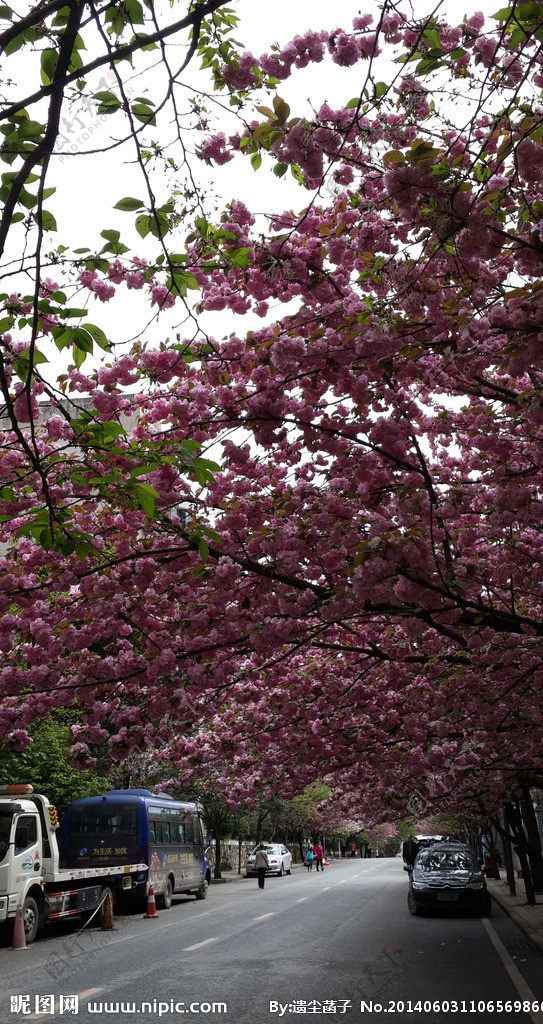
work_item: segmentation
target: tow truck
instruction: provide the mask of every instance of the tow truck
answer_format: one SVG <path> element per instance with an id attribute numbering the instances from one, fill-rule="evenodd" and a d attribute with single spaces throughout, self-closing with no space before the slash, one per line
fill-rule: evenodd
<path id="1" fill-rule="evenodd" d="M 59 824 L 58 813 L 46 796 L 34 793 L 32 785 L 20 784 L 0 785 L 0 925 L 14 918 L 18 907 L 22 909 L 26 943 L 31 944 L 47 921 L 78 915 L 89 916 L 100 907 L 99 916 L 103 917 L 108 894 L 113 902 L 115 895 L 130 891 L 135 884 L 148 877 L 148 865 L 142 863 L 134 864 L 73 868 L 59 868 L 60 858 L 56 834 Z"/>

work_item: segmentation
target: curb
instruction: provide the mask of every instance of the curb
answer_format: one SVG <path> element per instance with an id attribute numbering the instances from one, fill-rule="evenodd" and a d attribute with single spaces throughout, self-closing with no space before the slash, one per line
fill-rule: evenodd
<path id="1" fill-rule="evenodd" d="M 511 905 L 497 889 L 489 886 L 489 891 L 493 899 L 501 908 L 515 923 L 527 938 L 538 948 L 540 952 L 543 952 L 543 935 L 540 931 L 535 931 L 525 919 L 521 911 L 522 907 Z M 527 908 L 529 904 L 524 904 Z"/>

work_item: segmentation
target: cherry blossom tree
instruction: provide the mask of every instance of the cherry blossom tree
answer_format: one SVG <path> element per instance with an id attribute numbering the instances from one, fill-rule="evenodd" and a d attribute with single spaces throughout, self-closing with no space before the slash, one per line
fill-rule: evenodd
<path id="1" fill-rule="evenodd" d="M 105 743 L 116 760 L 147 745 L 187 782 L 210 769 L 234 805 L 267 787 L 289 798 L 321 778 L 344 813 L 370 824 L 437 808 L 493 815 L 527 778 L 542 775 L 541 396 L 543 73 L 541 8 L 514 0 L 486 23 L 479 12 L 453 27 L 434 14 L 416 19 L 386 0 L 376 16 L 361 14 L 341 30 L 309 31 L 259 57 L 213 39 L 220 3 L 193 5 L 182 25 L 193 27 L 192 43 L 238 120 L 202 138 L 197 154 L 212 167 L 248 159 L 264 184 L 266 172 L 299 182 L 300 206 L 263 219 L 237 197 L 217 217 L 199 209 L 176 248 L 181 229 L 177 204 L 123 196 L 117 208 L 135 216 L 135 229 L 161 243 L 154 261 L 134 254 L 108 229 L 102 251 L 74 262 L 61 252 L 59 274 L 77 274 L 77 286 L 93 303 L 143 288 L 159 311 L 187 303 L 195 317 L 221 311 L 235 316 L 236 330 L 221 339 L 199 329 L 172 342 L 141 343 L 83 373 L 86 353 L 108 339 L 34 262 L 34 296 L 4 296 L 2 385 L 10 422 L 2 441 L 3 564 L 0 633 L 3 654 L 1 728 L 15 746 L 25 747 L 28 723 L 60 704 L 77 705 L 84 720 L 74 731 L 74 756 L 92 765 L 96 746 Z M 299 115 L 287 90 L 294 74 L 321 60 L 360 69 L 361 91 L 337 109 L 324 102 Z M 45 387 L 38 340 L 50 332 L 58 348 L 71 347 L 75 359 L 55 391 Z M 45 144 L 18 137 L 20 170 L 3 187 L 24 187 L 34 166 L 44 185 Z M 96 93 L 99 102 L 150 123 L 153 112 Z M 59 409 L 43 426 L 36 425 L 37 401 L 44 391 Z M 30 129 L 17 104 L 6 113 L 11 132 Z M 139 28 L 133 42 L 119 42 L 116 59 L 144 46 Z M 86 402 L 75 417 L 66 414 L 62 395 Z"/>

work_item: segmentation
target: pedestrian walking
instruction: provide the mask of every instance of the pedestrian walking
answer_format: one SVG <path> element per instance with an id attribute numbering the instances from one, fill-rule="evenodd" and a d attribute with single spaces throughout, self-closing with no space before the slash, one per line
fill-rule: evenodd
<path id="1" fill-rule="evenodd" d="M 317 873 L 319 870 L 323 871 L 324 850 L 322 845 L 320 841 L 316 841 L 318 842 L 314 846 L 314 856 L 316 863 L 316 867 Z"/>
<path id="2" fill-rule="evenodd" d="M 417 843 L 414 839 L 413 835 L 409 835 L 402 846 L 402 856 L 405 866 L 409 872 L 412 870 L 413 863 L 417 854 L 419 847 Z"/>
<path id="3" fill-rule="evenodd" d="M 264 889 L 266 872 L 270 867 L 270 865 L 266 850 L 266 847 L 264 843 L 260 843 L 255 856 L 255 866 L 258 876 L 258 886 L 260 889 Z"/>
<path id="4" fill-rule="evenodd" d="M 313 846 L 309 845 L 306 852 L 306 856 L 305 861 L 308 871 L 312 871 L 313 867 L 314 859 L 314 853 Z"/>

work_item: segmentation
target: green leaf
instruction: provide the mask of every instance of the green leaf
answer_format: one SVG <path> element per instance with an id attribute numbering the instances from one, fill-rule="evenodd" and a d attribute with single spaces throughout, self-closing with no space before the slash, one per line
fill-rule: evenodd
<path id="1" fill-rule="evenodd" d="M 107 106 L 113 106 L 117 107 L 120 103 L 119 97 L 114 93 L 108 90 L 104 91 L 99 91 L 93 94 L 93 98 L 99 101 L 100 104 Z"/>
<path id="2" fill-rule="evenodd" d="M 136 498 L 142 509 L 149 519 L 153 519 L 155 515 L 155 500 L 159 495 L 155 488 L 151 487 L 150 485 L 138 483 L 134 486 L 134 491 Z"/>
<path id="3" fill-rule="evenodd" d="M 111 252 L 115 255 L 121 255 L 129 251 L 129 247 L 123 244 L 120 240 L 120 232 L 114 229 L 104 229 L 99 235 L 109 243 L 103 247 L 102 252 Z M 99 263 L 96 263 L 96 267 L 100 269 Z"/>
<path id="4" fill-rule="evenodd" d="M 58 57 L 58 52 L 56 49 L 48 48 L 41 52 L 41 79 L 43 84 L 47 85 L 51 83 L 57 63 Z"/>
<path id="5" fill-rule="evenodd" d="M 108 434 L 114 438 L 125 437 L 127 432 L 120 422 L 112 421 L 102 421 L 94 426 L 100 426 L 106 438 Z"/>
<path id="6" fill-rule="evenodd" d="M 143 238 L 149 234 L 151 230 L 151 217 L 147 214 L 141 214 L 136 218 L 135 225 L 137 231 L 139 235 Z"/>
<path id="7" fill-rule="evenodd" d="M 174 268 L 171 277 L 168 282 L 169 290 L 176 290 L 181 297 L 186 295 L 188 289 L 198 289 L 200 286 L 196 277 L 191 273 L 179 268 Z"/>
<path id="8" fill-rule="evenodd" d="M 152 125 L 156 125 L 156 118 L 154 112 L 149 105 L 143 103 L 133 102 L 130 107 L 132 113 L 137 120 L 144 124 Z"/>
<path id="9" fill-rule="evenodd" d="M 107 351 L 110 349 L 110 342 L 102 329 L 95 325 L 87 322 L 82 325 L 82 328 L 88 332 L 99 347 Z"/>
<path id="10" fill-rule="evenodd" d="M 28 209 L 32 209 L 35 205 L 36 207 L 38 201 L 38 197 L 30 193 L 26 189 L 22 188 L 19 197 L 19 202 Z"/>
<path id="11" fill-rule="evenodd" d="M 55 344 L 59 351 L 61 351 L 71 343 L 72 339 L 72 329 L 64 328 L 53 328 L 53 336 Z"/>
<path id="12" fill-rule="evenodd" d="M 78 347 L 74 347 L 72 353 L 75 365 L 78 370 L 83 364 L 86 358 L 87 353 L 82 349 Z"/>
<path id="13" fill-rule="evenodd" d="M 114 209 L 117 209 L 128 212 L 132 212 L 144 207 L 145 204 L 141 201 L 137 199 L 128 197 L 122 199 L 114 205 Z"/>
<path id="14" fill-rule="evenodd" d="M 256 153 L 251 156 L 250 162 L 254 170 L 258 170 L 262 163 L 262 157 L 260 153 Z"/>
<path id="15" fill-rule="evenodd" d="M 57 231 L 57 223 L 55 218 L 51 212 L 46 210 L 41 210 L 41 225 L 44 231 Z"/>
<path id="16" fill-rule="evenodd" d="M 124 0 L 124 10 L 129 20 L 133 25 L 140 24 L 144 24 L 144 15 L 142 6 L 138 0 Z"/>
<path id="17" fill-rule="evenodd" d="M 441 52 L 441 41 L 439 33 L 436 29 L 426 28 L 423 33 L 422 36 L 423 41 L 427 43 L 432 47 L 436 49 Z"/>
<path id="18" fill-rule="evenodd" d="M 285 122 L 288 118 L 290 114 L 290 108 L 288 104 L 278 96 L 273 97 L 273 105 L 275 112 L 276 117 L 281 123 Z"/>
<path id="19" fill-rule="evenodd" d="M 113 243 L 118 243 L 120 240 L 120 232 L 114 229 L 105 229 L 100 232 L 100 237 L 101 237 Z"/>
<path id="20" fill-rule="evenodd" d="M 120 108 L 122 107 L 122 103 L 118 96 L 111 92 L 107 91 L 103 91 L 94 94 L 94 98 L 98 104 L 97 109 L 99 113 L 107 114 L 114 113 Z"/>
<path id="21" fill-rule="evenodd" d="M 241 268 L 245 267 L 251 264 L 251 247 L 244 247 L 227 254 L 229 261 L 233 266 Z"/>
<path id="22" fill-rule="evenodd" d="M 76 328 L 72 330 L 72 339 L 75 347 L 85 353 L 92 353 L 94 345 L 92 335 L 83 328 Z"/>
<path id="23" fill-rule="evenodd" d="M 14 38 L 9 41 L 6 45 L 4 49 L 4 54 L 8 56 L 18 51 L 24 44 L 26 40 L 24 34 L 20 34 Z"/>
<path id="24" fill-rule="evenodd" d="M 405 160 L 404 154 L 401 152 L 396 150 L 392 150 L 384 154 L 383 159 L 383 163 L 388 166 L 390 164 L 399 162 L 403 163 Z"/>

